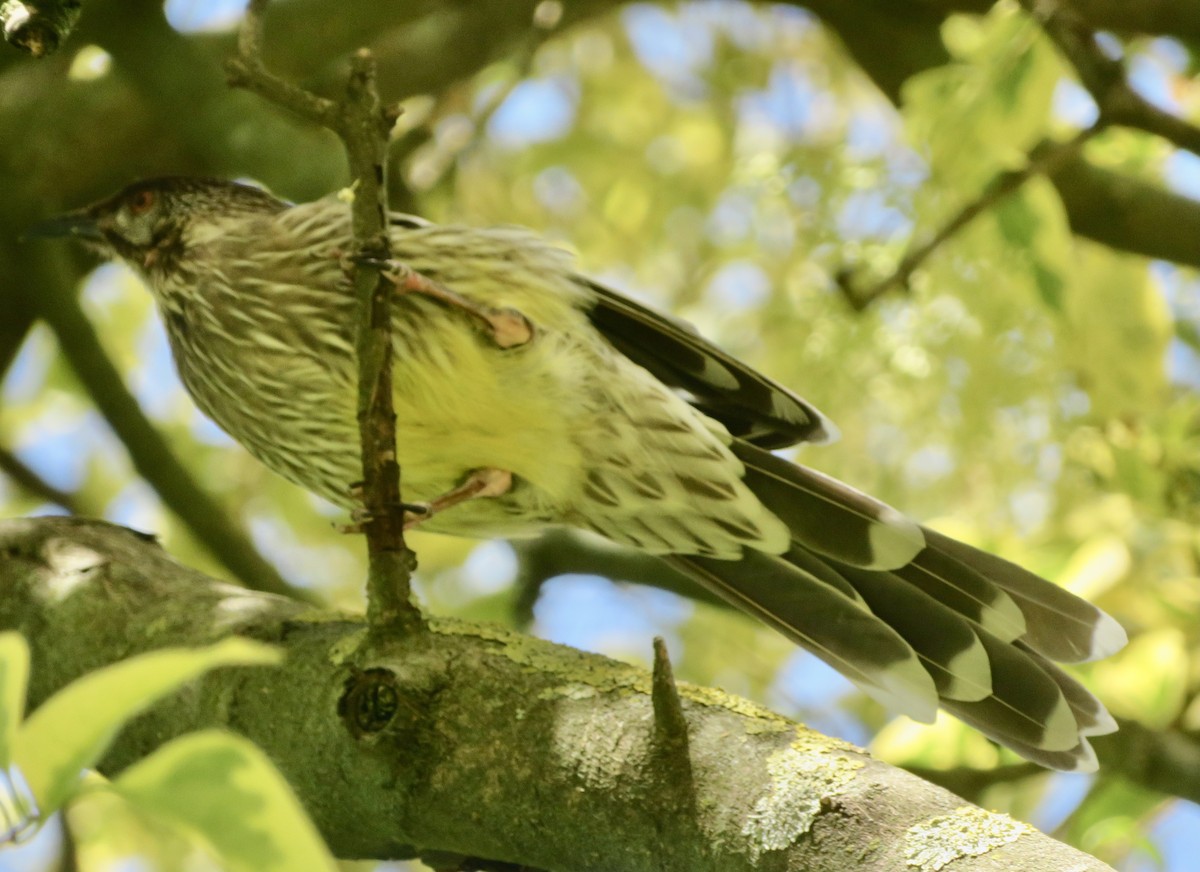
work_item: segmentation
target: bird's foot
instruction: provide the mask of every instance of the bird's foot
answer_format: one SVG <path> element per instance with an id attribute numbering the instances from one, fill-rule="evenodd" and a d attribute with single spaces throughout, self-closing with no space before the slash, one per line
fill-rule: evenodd
<path id="1" fill-rule="evenodd" d="M 363 533 L 367 524 L 374 519 L 374 514 L 361 502 L 364 494 L 364 484 L 361 480 L 351 484 L 347 490 L 356 504 L 350 511 L 350 523 L 336 526 L 339 532 L 345 534 L 359 534 Z M 400 502 L 397 507 L 403 511 L 406 530 L 418 523 L 430 514 L 430 504 L 423 502 Z"/>
<path id="2" fill-rule="evenodd" d="M 513 308 L 498 308 L 475 302 L 461 295 L 442 284 L 414 270 L 404 263 L 394 260 L 381 260 L 365 256 L 348 258 L 353 263 L 371 266 L 381 270 L 382 275 L 394 284 L 399 294 L 413 293 L 422 295 L 464 312 L 479 322 L 498 347 L 505 349 L 520 347 L 532 341 L 535 331 L 532 323 L 524 314 Z"/>
<path id="3" fill-rule="evenodd" d="M 431 517 L 452 507 L 472 499 L 488 497 L 499 497 L 509 492 L 512 487 L 512 472 L 493 468 L 482 468 L 471 471 L 460 485 L 426 503 L 416 504 L 406 504 L 405 529 L 409 530 Z"/>

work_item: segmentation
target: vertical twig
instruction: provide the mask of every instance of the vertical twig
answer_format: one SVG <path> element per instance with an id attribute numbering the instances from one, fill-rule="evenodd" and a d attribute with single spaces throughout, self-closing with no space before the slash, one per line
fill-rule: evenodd
<path id="1" fill-rule="evenodd" d="M 369 563 L 367 588 L 369 625 L 415 630 L 423 626 L 422 617 L 410 598 L 410 576 L 417 562 L 403 539 L 404 514 L 400 497 L 400 469 L 397 460 L 392 386 L 391 287 L 371 264 L 389 259 L 385 167 L 388 136 L 396 116 L 382 105 L 376 89 L 375 60 L 365 48 L 354 54 L 344 97 L 337 102 L 314 94 L 270 74 L 261 60 L 263 17 L 268 0 L 251 0 L 239 36 L 238 55 L 226 63 L 231 85 L 244 87 L 338 134 L 346 148 L 352 177 L 351 219 L 354 250 L 349 252 L 359 316 L 355 342 L 358 365 L 358 418 L 363 466 L 363 499 Z"/>

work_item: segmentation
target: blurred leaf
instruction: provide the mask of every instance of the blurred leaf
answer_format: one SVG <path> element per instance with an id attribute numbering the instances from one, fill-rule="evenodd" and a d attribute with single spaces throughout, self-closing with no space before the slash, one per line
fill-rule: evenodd
<path id="1" fill-rule="evenodd" d="M 1063 349 L 1064 364 L 1076 368 L 1093 404 L 1094 413 L 1104 418 L 1144 412 L 1160 405 L 1167 390 L 1166 352 L 1173 334 L 1172 316 L 1161 289 L 1152 281 L 1144 264 L 1093 245 L 1080 245 L 1076 265 L 1079 277 L 1072 286 L 1065 306 L 1069 330 Z"/>
<path id="2" fill-rule="evenodd" d="M 190 833 L 186 833 L 157 816 L 145 813 L 114 791 L 107 780 L 92 771 L 86 775 L 79 792 L 63 810 L 71 830 L 77 864 L 80 870 L 118 870 L 132 858 L 137 858 L 138 868 L 148 868 L 156 872 L 223 872 L 210 847 L 199 844 L 200 840 Z"/>
<path id="3" fill-rule="evenodd" d="M 1130 784 L 1119 778 L 1100 782 L 1079 807 L 1068 822 L 1066 833 L 1062 834 L 1071 844 L 1078 845 L 1082 850 L 1113 862 L 1125 857 L 1134 848 L 1140 848 L 1153 855 L 1158 852 L 1145 833 L 1146 819 L 1163 805 L 1163 798 L 1154 792 Z"/>
<path id="4" fill-rule="evenodd" d="M 1017 250 L 1014 254 L 1026 262 L 1043 302 L 1053 310 L 1061 310 L 1065 291 L 1075 268 L 1072 238 L 1063 205 L 1052 183 L 1040 176 L 1026 182 L 1020 190 L 1001 201 L 993 211 L 1003 237 Z"/>
<path id="5" fill-rule="evenodd" d="M 328 872 L 337 866 L 289 786 L 264 754 L 244 738 L 218 731 L 202 731 L 173 740 L 124 772 L 113 784 L 118 792 L 149 815 L 160 817 L 187 831 L 200 833 L 230 872 Z"/>
<path id="6" fill-rule="evenodd" d="M 1113 657 L 1093 664 L 1091 668 L 1095 683 L 1105 689 L 1105 702 L 1114 714 L 1135 719 L 1152 728 L 1165 728 L 1178 718 L 1187 700 L 1189 658 L 1185 636 L 1175 628 L 1154 629 L 1134 637 L 1125 649 Z"/>
<path id="7" fill-rule="evenodd" d="M 921 724 L 905 718 L 895 718 L 876 735 L 870 746 L 872 754 L 887 762 L 900 765 L 947 769 L 959 766 L 967 766 L 978 769 L 991 769 L 1001 760 L 997 747 L 979 733 L 944 712 L 939 712 L 935 723 L 931 725 Z"/>
<path id="8" fill-rule="evenodd" d="M 7 769 L 12 762 L 14 746 L 19 728 L 23 718 L 29 669 L 29 648 L 22 635 L 15 632 L 0 633 L 0 769 Z"/>
<path id="9" fill-rule="evenodd" d="M 959 189 L 977 187 L 998 169 L 1022 166 L 1026 154 L 1046 133 L 1054 87 L 1061 74 L 1061 65 L 1035 23 L 1011 3 L 996 3 L 985 17 L 949 16 L 943 27 L 943 39 L 955 59 L 951 63 L 912 75 L 903 85 L 903 111 L 911 140 L 928 149 L 933 169 L 945 180 L 953 180 Z"/>
<path id="10" fill-rule="evenodd" d="M 214 668 L 226 666 L 278 664 L 281 655 L 269 647 L 244 639 L 230 638 L 203 649 L 165 649 L 136 656 L 80 677 L 46 701 L 23 723 L 14 746 L 14 760 L 21 769 L 43 817 L 57 810 L 77 783 L 83 770 L 95 765 L 125 722 L 180 686 Z"/>

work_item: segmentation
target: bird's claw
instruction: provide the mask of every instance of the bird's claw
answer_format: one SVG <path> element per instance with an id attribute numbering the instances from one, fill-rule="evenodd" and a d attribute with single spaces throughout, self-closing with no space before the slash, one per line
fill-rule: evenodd
<path id="1" fill-rule="evenodd" d="M 395 506 L 402 511 L 404 516 L 404 530 L 410 530 L 432 514 L 435 510 L 429 502 L 400 502 Z M 335 526 L 339 533 L 351 535 L 363 533 L 367 524 L 374 520 L 374 514 L 363 505 L 357 505 L 350 510 L 350 523 Z M 361 499 L 362 489 L 361 482 L 351 486 L 352 493 Z"/>

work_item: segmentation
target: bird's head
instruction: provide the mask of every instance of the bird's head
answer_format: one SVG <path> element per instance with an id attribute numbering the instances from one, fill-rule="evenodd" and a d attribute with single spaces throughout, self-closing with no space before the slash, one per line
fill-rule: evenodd
<path id="1" fill-rule="evenodd" d="M 219 233 L 226 222 L 252 214 L 271 214 L 285 208 L 286 204 L 259 188 L 219 179 L 180 177 L 165 177 L 135 182 L 104 200 L 38 224 L 26 234 L 32 237 L 72 236 L 103 256 L 120 258 L 147 275 L 168 272 L 177 266 L 190 245 Z"/>

